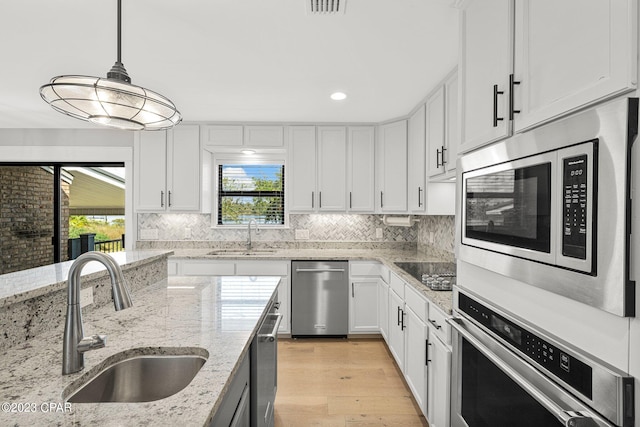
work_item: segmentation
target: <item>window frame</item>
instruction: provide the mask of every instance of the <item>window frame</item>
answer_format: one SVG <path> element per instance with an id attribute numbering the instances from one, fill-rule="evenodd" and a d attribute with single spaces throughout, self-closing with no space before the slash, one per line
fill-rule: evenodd
<path id="1" fill-rule="evenodd" d="M 249 156 L 245 154 L 238 154 L 226 153 L 223 155 L 215 155 L 212 170 L 212 179 L 214 191 L 212 203 L 211 228 L 226 229 L 245 229 L 248 224 L 218 224 L 220 189 L 220 179 L 219 174 L 220 166 L 232 166 L 277 164 L 283 166 L 285 174 L 283 177 L 284 188 L 282 193 L 284 198 L 283 210 L 284 220 L 284 224 L 258 224 L 259 228 L 282 229 L 289 228 L 288 201 L 286 156 L 274 154 L 256 154 Z"/>

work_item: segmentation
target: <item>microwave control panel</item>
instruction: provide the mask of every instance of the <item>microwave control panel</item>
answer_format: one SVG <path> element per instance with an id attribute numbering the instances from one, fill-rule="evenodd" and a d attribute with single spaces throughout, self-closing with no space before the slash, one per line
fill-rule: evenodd
<path id="1" fill-rule="evenodd" d="M 588 159 L 586 154 L 563 159 L 563 223 L 562 254 L 565 256 L 580 259 L 586 259 L 587 251 L 587 213 L 588 192 L 587 175 L 589 171 L 587 169 Z"/>

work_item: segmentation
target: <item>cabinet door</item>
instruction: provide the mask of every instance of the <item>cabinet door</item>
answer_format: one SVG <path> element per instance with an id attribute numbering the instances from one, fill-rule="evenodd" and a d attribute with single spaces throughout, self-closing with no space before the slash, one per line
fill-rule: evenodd
<path id="1" fill-rule="evenodd" d="M 407 171 L 408 177 L 408 207 L 410 212 L 421 213 L 425 212 L 426 198 L 426 172 L 425 170 L 426 156 L 425 106 L 423 105 L 408 119 L 408 167 Z"/>
<path id="2" fill-rule="evenodd" d="M 351 282 L 350 307 L 350 333 L 379 333 L 378 304 L 378 287 L 379 279 L 373 278 L 353 278 Z"/>
<path id="3" fill-rule="evenodd" d="M 407 211 L 407 120 L 400 121 L 380 126 L 379 151 L 380 179 L 378 206 L 381 212 L 401 212 L 403 213 Z"/>
<path id="4" fill-rule="evenodd" d="M 398 366 L 403 373 L 404 371 L 404 300 L 391 289 L 389 292 L 389 310 L 388 319 L 389 323 L 388 330 L 388 339 L 387 343 L 390 351 L 394 357 Z"/>
<path id="5" fill-rule="evenodd" d="M 459 84 L 457 70 L 445 82 L 445 136 L 446 146 L 447 150 L 444 156 L 445 165 L 448 175 L 454 176 L 456 167 L 457 154 L 459 149 L 460 141 L 458 98 L 459 94 Z"/>
<path id="6" fill-rule="evenodd" d="M 165 211 L 167 198 L 166 189 L 166 162 L 167 144 L 165 131 L 160 131 L 156 132 L 138 132 L 135 142 L 135 189 L 136 209 L 139 211 Z"/>
<path id="7" fill-rule="evenodd" d="M 292 212 L 309 212 L 313 211 L 315 207 L 316 187 L 316 135 L 315 126 L 293 126 L 289 128 L 289 145 L 290 161 L 288 165 L 289 174 L 288 175 L 289 199 L 290 200 L 289 209 Z"/>
<path id="8" fill-rule="evenodd" d="M 317 127 L 318 149 L 318 207 L 319 211 L 346 211 L 346 127 Z"/>
<path id="9" fill-rule="evenodd" d="M 449 426 L 450 412 L 450 386 L 451 364 L 451 350 L 445 345 L 432 333 L 433 329 L 429 326 L 429 341 L 428 352 L 429 365 L 428 372 L 428 406 L 427 417 L 430 427 L 445 427 Z"/>
<path id="10" fill-rule="evenodd" d="M 513 0 L 470 0 L 461 11 L 460 20 L 461 29 L 460 64 L 459 72 L 462 107 L 461 112 L 461 151 L 467 151 L 476 147 L 505 138 L 510 135 L 509 122 L 507 112 L 509 75 L 512 71 L 512 59 Z"/>
<path id="11" fill-rule="evenodd" d="M 347 207 L 349 212 L 372 213 L 375 211 L 375 203 L 374 199 L 375 187 L 375 150 L 374 127 L 348 127 L 348 158 L 347 169 L 348 203 Z"/>
<path id="12" fill-rule="evenodd" d="M 445 172 L 445 157 L 446 153 L 445 140 L 445 91 L 443 86 L 429 97 L 426 103 L 426 133 L 428 152 L 428 172 L 430 177 L 441 174 Z"/>
<path id="13" fill-rule="evenodd" d="M 200 156 L 199 125 L 181 125 L 172 129 L 168 134 L 169 142 L 168 146 L 167 187 L 167 209 L 173 211 L 198 211 L 200 206 Z"/>
<path id="14" fill-rule="evenodd" d="M 428 332 L 427 326 L 410 308 L 406 308 L 406 312 L 405 321 L 406 325 L 405 334 L 405 365 L 404 372 L 406 381 L 409 386 L 418 405 L 425 416 L 427 413 L 427 371 L 428 367 L 427 362 Z"/>
<path id="15" fill-rule="evenodd" d="M 388 344 L 389 312 L 389 287 L 384 281 L 380 280 L 378 284 L 378 309 L 380 332 L 384 339 Z"/>
<path id="16" fill-rule="evenodd" d="M 243 132 L 244 142 L 244 146 L 259 147 L 281 147 L 284 145 L 283 126 L 244 126 Z"/>
<path id="17" fill-rule="evenodd" d="M 637 89 L 637 2 L 630 0 L 611 1 L 603 0 L 568 0 L 559 2 L 551 0 L 524 0 L 516 3 L 515 44 L 515 79 L 521 83 L 514 88 L 514 108 L 521 111 L 514 118 L 514 131 L 521 131 L 548 120 L 611 96 Z"/>

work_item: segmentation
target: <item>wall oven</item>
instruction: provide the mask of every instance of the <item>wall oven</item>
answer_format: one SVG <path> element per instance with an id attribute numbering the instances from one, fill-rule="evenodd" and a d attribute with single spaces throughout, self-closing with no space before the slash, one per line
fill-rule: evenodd
<path id="1" fill-rule="evenodd" d="M 531 427 L 550 426 L 591 427 L 616 426 L 625 427 L 634 425 L 634 385 L 633 378 L 553 337 L 516 317 L 497 308 L 468 292 L 455 288 L 454 293 L 455 316 L 451 320 L 453 349 L 451 419 L 452 427 L 493 427 L 510 426 Z"/>
<path id="2" fill-rule="evenodd" d="M 457 208 L 456 230 L 458 234 L 457 257 L 461 260 L 587 304 L 620 316 L 633 316 L 635 312 L 635 285 L 629 278 L 629 256 L 631 205 L 630 174 L 631 170 L 630 153 L 638 132 L 638 98 L 626 98 L 608 103 L 464 155 L 458 161 L 457 191 L 461 198 Z"/>

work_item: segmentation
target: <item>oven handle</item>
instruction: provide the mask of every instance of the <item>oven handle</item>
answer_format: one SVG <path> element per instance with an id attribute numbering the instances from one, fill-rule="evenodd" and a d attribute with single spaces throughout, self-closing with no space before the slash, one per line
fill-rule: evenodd
<path id="1" fill-rule="evenodd" d="M 548 410 L 567 427 L 598 427 L 599 424 L 589 416 L 573 411 L 566 411 L 557 404 L 542 393 L 535 387 L 530 384 L 517 372 L 496 355 L 463 327 L 461 318 L 451 318 L 445 320 L 450 324 L 452 328 L 464 338 L 493 363 L 537 401 Z"/>
<path id="2" fill-rule="evenodd" d="M 262 341 L 266 341 L 267 340 L 271 342 L 275 341 L 277 337 L 277 333 L 283 316 L 281 313 L 271 313 L 267 315 L 270 316 L 276 316 L 277 318 L 273 330 L 268 334 L 258 334 L 258 338 Z"/>

